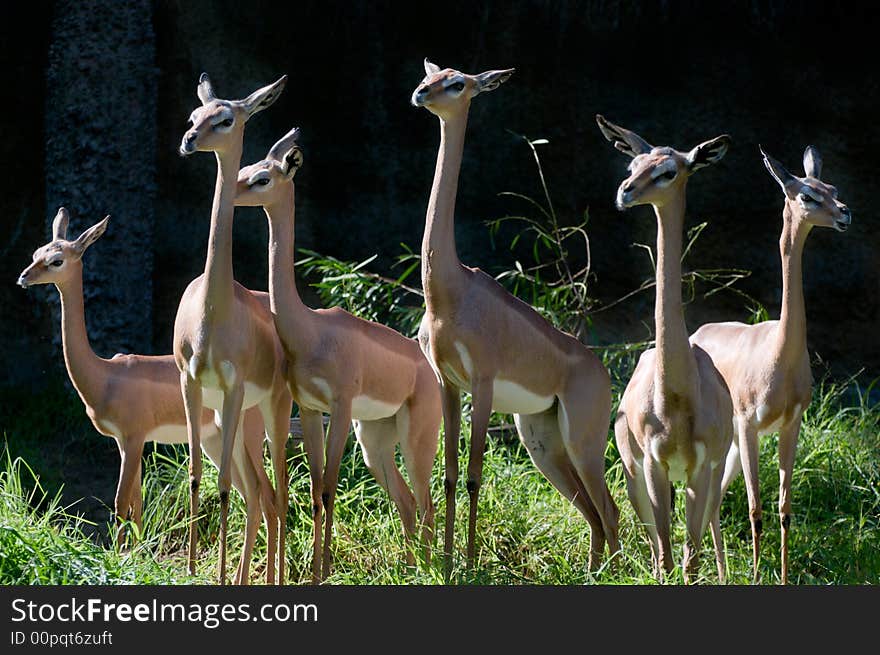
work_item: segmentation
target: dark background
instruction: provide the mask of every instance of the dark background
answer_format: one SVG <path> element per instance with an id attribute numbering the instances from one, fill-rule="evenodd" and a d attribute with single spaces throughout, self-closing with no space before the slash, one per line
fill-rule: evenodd
<path id="1" fill-rule="evenodd" d="M 422 58 L 472 73 L 492 68 L 517 67 L 511 80 L 472 105 L 457 207 L 458 244 L 462 261 L 492 271 L 513 261 L 506 247 L 493 248 L 484 221 L 527 209 L 522 202 L 497 195 L 504 190 L 539 196 L 540 189 L 529 149 L 511 132 L 551 141 L 540 149 L 557 211 L 569 223 L 589 208 L 595 297 L 610 302 L 652 275 L 650 260 L 632 243 L 654 243 L 655 224 L 649 207 L 617 213 L 612 201 L 628 160 L 603 139 L 592 118 L 598 111 L 655 144 L 686 149 L 724 132 L 734 140 L 723 162 L 696 175 L 689 186 L 688 225 L 711 221 L 687 262 L 687 268 L 738 267 L 754 271 L 740 286 L 778 316 L 781 284 L 778 245 L 783 195 L 760 163 L 758 143 L 798 175 L 805 146 L 813 143 L 824 156 L 824 175 L 853 210 L 853 225 L 846 234 L 816 229 L 807 244 L 804 269 L 810 350 L 838 377 L 864 369 L 869 380 L 880 372 L 877 244 L 871 204 L 879 190 L 872 159 L 878 148 L 877 24 L 860 4 L 784 2 L 389 2 L 59 1 L 17 4 L 21 18 L 0 20 L 4 115 L 0 127 L 0 369 L 4 383 L 38 389 L 62 375 L 55 289 L 21 290 L 14 282 L 35 248 L 48 242 L 50 221 L 61 203 L 71 209 L 73 235 L 110 213 L 108 233 L 86 254 L 87 320 L 95 351 L 105 357 L 121 351 L 170 353 L 174 313 L 183 288 L 203 267 L 215 170 L 215 158 L 204 154 L 182 159 L 175 152 L 194 106 L 199 72 L 208 71 L 220 97 L 239 98 L 287 73 L 290 81 L 279 101 L 248 124 L 243 165 L 262 157 L 272 143 L 296 124 L 302 128 L 305 165 L 297 177 L 297 245 L 352 261 L 380 254 L 372 268 L 387 271 L 404 243 L 418 250 L 439 138 L 436 118 L 408 103 L 423 74 Z M 266 225 L 260 210 L 237 210 L 235 278 L 251 288 L 267 288 Z M 594 317 L 592 343 L 605 344 L 650 337 L 653 293 L 649 291 Z M 748 314 L 741 296 L 720 294 L 687 306 L 689 328 L 711 320 L 744 320 Z"/>

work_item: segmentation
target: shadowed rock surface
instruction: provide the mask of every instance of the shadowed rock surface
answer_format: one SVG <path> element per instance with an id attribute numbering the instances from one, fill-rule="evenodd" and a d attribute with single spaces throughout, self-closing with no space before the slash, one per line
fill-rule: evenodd
<path id="1" fill-rule="evenodd" d="M 156 185 L 156 135 L 157 77 L 151 3 L 147 0 L 79 2 L 58 0 L 53 14 L 48 66 L 45 122 L 46 242 L 55 208 L 64 204 L 72 214 L 67 238 L 73 238 L 108 214 L 112 215 L 110 225 L 99 246 L 88 251 L 84 267 L 84 288 L 89 334 L 104 356 L 122 352 L 142 352 L 152 350 L 152 294 L 154 210 Z M 60 347 L 59 330 L 54 341 Z"/>

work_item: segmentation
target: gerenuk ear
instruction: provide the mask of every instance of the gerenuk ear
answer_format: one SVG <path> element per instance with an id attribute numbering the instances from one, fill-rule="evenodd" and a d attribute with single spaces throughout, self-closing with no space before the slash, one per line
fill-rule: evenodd
<path id="1" fill-rule="evenodd" d="M 474 76 L 476 82 L 473 95 L 494 90 L 503 83 L 507 81 L 516 69 L 510 69 L 492 70 L 484 72 Z"/>
<path id="2" fill-rule="evenodd" d="M 433 75 L 437 73 L 441 70 L 439 66 L 429 61 L 426 56 L 424 60 L 424 67 L 426 75 L 427 76 Z"/>
<path id="3" fill-rule="evenodd" d="M 686 155 L 689 171 L 691 173 L 716 163 L 724 157 L 729 147 L 731 140 L 730 135 L 722 135 L 705 142 L 695 147 Z"/>
<path id="4" fill-rule="evenodd" d="M 73 244 L 73 248 L 78 254 L 80 258 L 87 248 L 93 244 L 96 240 L 102 236 L 106 229 L 109 222 L 110 216 L 108 215 L 103 220 L 89 228 L 81 234 Z"/>
<path id="5" fill-rule="evenodd" d="M 267 158 L 278 162 L 282 162 L 285 155 L 297 142 L 300 135 L 300 129 L 295 127 L 277 141 L 270 149 L 268 153 Z"/>
<path id="6" fill-rule="evenodd" d="M 596 120 L 600 130 L 609 142 L 617 149 L 632 158 L 634 158 L 639 155 L 649 153 L 653 148 L 651 145 L 635 133 L 612 123 L 597 113 Z"/>
<path id="7" fill-rule="evenodd" d="M 57 212 L 52 224 L 52 236 L 53 240 L 66 240 L 66 236 L 69 222 L 69 214 L 65 207 L 60 207 Z"/>
<path id="8" fill-rule="evenodd" d="M 803 163 L 806 176 L 818 179 L 820 178 L 822 167 L 822 157 L 816 148 L 810 145 L 805 150 L 803 159 Z"/>
<path id="9" fill-rule="evenodd" d="M 244 111 L 247 120 L 254 114 L 267 108 L 277 100 L 286 85 L 287 77 L 285 74 L 279 80 L 256 91 L 251 94 L 245 99 L 238 101 Z"/>
<path id="10" fill-rule="evenodd" d="M 202 72 L 197 89 L 197 95 L 204 106 L 216 98 L 212 84 L 207 73 Z"/>
<path id="11" fill-rule="evenodd" d="M 788 172 L 779 162 L 764 152 L 762 148 L 759 145 L 759 149 L 763 157 L 764 164 L 771 176 L 777 181 L 784 191 L 789 183 L 795 179 L 793 175 Z"/>
<path id="12" fill-rule="evenodd" d="M 284 155 L 282 164 L 284 173 L 287 178 L 292 179 L 303 163 L 303 156 L 302 151 L 299 146 L 293 144 L 293 147 Z"/>

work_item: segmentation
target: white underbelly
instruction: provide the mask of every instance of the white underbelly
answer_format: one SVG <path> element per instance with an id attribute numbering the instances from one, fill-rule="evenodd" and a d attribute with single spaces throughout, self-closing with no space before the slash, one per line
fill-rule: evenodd
<path id="1" fill-rule="evenodd" d="M 445 378 L 462 391 L 471 391 L 471 378 L 473 374 L 473 364 L 468 349 L 460 342 L 455 340 L 454 345 L 459 356 L 461 366 L 464 370 L 463 375 L 454 367 L 445 362 L 436 362 L 432 361 L 432 368 L 442 373 Z"/>
<path id="2" fill-rule="evenodd" d="M 122 438 L 126 435 L 121 434 L 121 430 L 114 422 L 107 420 L 97 420 L 97 424 L 101 431 L 105 434 L 109 433 L 112 436 L 117 439 Z"/>
<path id="3" fill-rule="evenodd" d="M 145 440 L 165 444 L 183 444 L 188 443 L 188 436 L 186 423 L 182 425 L 161 425 L 154 428 L 147 433 Z M 213 423 L 201 424 L 200 437 L 202 440 L 213 437 L 217 431 L 217 426 Z"/>
<path id="4" fill-rule="evenodd" d="M 310 410 L 324 412 L 330 412 L 329 404 L 323 400 L 318 398 L 305 389 L 297 388 L 296 395 L 297 404 Z"/>
<path id="5" fill-rule="evenodd" d="M 394 416 L 400 408 L 401 404 L 383 402 L 363 394 L 353 398 L 351 406 L 351 420 L 371 421 Z M 313 391 L 298 385 L 296 395 L 297 403 L 301 406 L 311 410 L 327 413 L 331 412 L 331 401 L 333 394 L 328 382 L 321 378 L 311 378 L 311 383 Z"/>
<path id="6" fill-rule="evenodd" d="M 244 387 L 244 397 L 242 405 L 242 409 L 252 407 L 262 401 L 269 392 L 269 391 L 249 382 L 245 382 Z M 221 410 L 223 405 L 223 392 L 220 388 L 212 387 L 202 386 L 203 406 L 217 410 Z"/>
<path id="7" fill-rule="evenodd" d="M 759 429 L 758 433 L 760 437 L 761 436 L 772 434 L 777 432 L 782 426 L 783 422 L 783 418 L 781 415 L 777 420 L 770 424 L 765 427 Z"/>
<path id="8" fill-rule="evenodd" d="M 537 394 L 514 382 L 497 378 L 493 379 L 493 396 L 492 409 L 497 412 L 522 414 L 526 415 L 539 413 L 545 411 L 551 407 L 555 399 L 555 395 L 545 396 Z M 459 388 L 465 391 L 472 391 L 471 380 L 474 374 L 473 361 L 466 347 L 457 340 L 454 345 L 458 353 L 460 361 L 465 373 L 464 379 L 454 367 L 441 364 L 439 367 L 447 378 Z"/>
<path id="9" fill-rule="evenodd" d="M 495 378 L 493 382 L 493 400 L 492 407 L 494 411 L 503 413 L 534 414 L 546 411 L 554 404 L 555 395 L 545 396 L 537 394 L 514 382 Z"/>
<path id="10" fill-rule="evenodd" d="M 757 408 L 755 418 L 758 428 L 758 433 L 760 436 L 767 435 L 777 432 L 784 426 L 785 412 L 781 414 L 771 423 L 760 428 L 760 424 L 768 417 L 769 409 L 767 405 L 762 405 Z M 796 404 L 791 416 L 799 416 L 801 409 L 800 404 Z"/>
<path id="11" fill-rule="evenodd" d="M 152 442 L 164 444 L 183 444 L 188 443 L 188 437 L 187 424 L 165 424 L 154 427 L 144 435 L 144 442 Z M 121 428 L 111 421 L 107 420 L 99 421 L 101 429 L 112 434 L 115 438 L 124 440 L 132 435 L 122 434 Z M 202 424 L 200 434 L 202 439 L 213 437 L 218 431 L 217 426 L 213 423 Z"/>
<path id="12" fill-rule="evenodd" d="M 442 364 L 435 368 L 435 371 L 441 371 L 442 377 L 450 382 L 456 387 L 463 391 L 471 392 L 471 383 L 468 375 L 463 376 L 459 375 L 459 372 L 452 367 L 447 365 Z"/>
<path id="13" fill-rule="evenodd" d="M 493 380 L 493 393 L 492 410 L 501 413 L 512 413 L 528 415 L 543 412 L 550 408 L 555 400 L 555 395 L 545 396 L 537 394 L 514 382 L 497 379 Z M 446 378 L 463 391 L 472 392 L 470 380 L 461 380 L 452 369 L 444 371 Z"/>
<path id="14" fill-rule="evenodd" d="M 297 404 L 310 410 L 324 412 L 326 413 L 330 411 L 330 400 L 332 396 L 330 387 L 326 380 L 319 378 L 312 378 L 310 381 L 317 390 L 317 394 L 302 386 L 297 386 L 295 395 Z"/>
<path id="15" fill-rule="evenodd" d="M 236 367 L 229 360 L 223 360 L 218 363 L 216 368 L 210 365 L 206 366 L 198 372 L 197 380 L 202 389 L 203 405 L 213 409 L 222 409 L 223 401 L 223 390 L 232 388 L 238 383 Z M 269 393 L 271 389 L 264 389 L 255 384 L 245 380 L 242 408 L 248 408 L 257 404 Z M 196 377 L 197 359 L 195 355 L 189 360 L 190 377 Z M 210 347 L 206 357 L 206 362 L 213 362 L 214 358 Z"/>
<path id="16" fill-rule="evenodd" d="M 670 482 L 687 482 L 689 470 L 688 472 L 687 458 L 684 452 L 679 449 L 666 455 L 665 462 L 667 472 L 667 476 Z M 704 443 L 698 441 L 693 444 L 695 457 L 694 467 L 694 471 L 699 471 L 704 464 L 706 452 L 706 448 Z M 650 443 L 650 449 L 652 458 L 659 463 L 662 463 L 659 452 L 660 442 L 659 438 L 653 438 Z"/>
<path id="17" fill-rule="evenodd" d="M 165 444 L 179 444 L 188 442 L 187 425 L 161 425 L 154 428 L 146 434 L 146 441 L 150 441 Z"/>
<path id="18" fill-rule="evenodd" d="M 401 405 L 397 404 L 389 403 L 373 399 L 365 395 L 356 396 L 352 401 L 352 408 L 351 412 L 352 419 L 367 421 L 376 420 L 393 416 L 399 411 Z"/>

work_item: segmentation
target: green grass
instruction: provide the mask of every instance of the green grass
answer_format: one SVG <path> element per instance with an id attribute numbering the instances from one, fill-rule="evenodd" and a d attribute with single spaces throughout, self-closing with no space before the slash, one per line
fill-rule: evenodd
<path id="1" fill-rule="evenodd" d="M 63 506 L 60 494 L 49 496 L 39 484 L 36 473 L 21 459 L 13 459 L 7 454 L 0 477 L 0 584 L 172 584 L 181 581 L 180 571 L 162 565 L 153 558 L 147 543 L 123 553 L 97 544 L 84 534 L 81 518 L 68 514 Z"/>
<path id="2" fill-rule="evenodd" d="M 7 454 L 0 464 L 0 583 L 162 583 L 215 581 L 218 555 L 219 509 L 215 469 L 207 463 L 202 487 L 198 569 L 195 578 L 187 575 L 185 555 L 189 511 L 186 448 L 147 446 L 144 467 L 144 532 L 136 546 L 118 553 L 108 521 L 119 463 L 115 442 L 95 434 L 77 397 L 55 374 L 43 392 L 0 388 L 0 423 Z M 609 429 L 605 479 L 620 510 L 621 553 L 596 572 L 588 572 L 589 532 L 585 519 L 540 476 L 518 441 L 491 439 L 486 452 L 478 518 L 478 563 L 471 572 L 464 568 L 468 499 L 461 477 L 457 503 L 454 584 L 654 584 L 647 542 L 627 498 L 621 463 Z M 880 584 L 880 404 L 869 401 L 871 386 L 863 390 L 855 380 L 818 384 L 802 428 L 794 474 L 789 580 L 793 584 Z M 532 214 L 514 213 L 489 224 L 494 242 L 506 239 L 515 263 L 495 276 L 511 291 L 531 303 L 555 325 L 587 338 L 593 313 L 654 287 L 653 277 L 624 297 L 596 310 L 589 286 L 596 277 L 590 272 L 588 216 L 562 217 L 556 214 L 535 146 L 548 141 L 523 139 L 539 176 L 544 195 L 538 199 L 506 193 Z M 444 513 L 442 439 L 432 478 L 438 517 L 433 561 L 407 568 L 402 532 L 394 505 L 369 474 L 351 439 L 342 463 L 335 515 L 333 584 L 443 584 L 441 535 Z M 419 256 L 404 247 L 390 278 L 367 270 L 374 258 L 353 264 L 306 251 L 298 263 L 325 306 L 341 306 L 357 315 L 384 322 L 411 336 L 423 314 L 422 293 L 409 283 L 419 267 Z M 289 449 L 291 475 L 286 554 L 290 583 L 309 582 L 312 531 L 308 471 L 302 450 Z M 760 575 L 764 583 L 778 582 L 779 550 L 777 439 L 763 438 L 759 452 L 764 531 Z M 728 563 L 728 583 L 751 583 L 751 544 L 745 488 L 741 477 L 725 495 L 721 516 Z M 749 271 L 716 269 L 689 271 L 682 276 L 689 300 L 723 291 L 735 293 L 747 301 L 752 323 L 767 317 L 766 309 L 734 287 Z M 618 399 L 648 342 L 599 348 Z M 230 577 L 241 545 L 244 512 L 240 498 L 233 493 L 230 518 Z M 684 541 L 684 494 L 678 493 L 673 520 L 673 547 L 679 561 Z M 718 581 L 709 535 L 705 536 L 698 582 Z M 252 566 L 252 582 L 265 578 L 265 535 L 261 529 Z M 688 231 L 685 256 L 693 249 L 706 223 Z M 463 434 L 467 435 L 470 405 L 464 402 Z M 466 462 L 466 439 L 461 440 L 460 462 Z M 680 568 L 667 581 L 682 582 Z"/>
<path id="3" fill-rule="evenodd" d="M 216 574 L 218 513 L 215 469 L 208 464 L 203 485 L 199 567 L 194 579 L 186 573 L 185 553 L 188 500 L 185 447 L 160 447 L 144 456 L 145 521 L 143 538 L 131 549 L 117 552 L 105 526 L 98 530 L 73 514 L 77 506 L 55 486 L 57 475 L 41 475 L 10 453 L 35 451 L 28 437 L 7 433 L 7 451 L 0 474 L 0 584 L 120 584 L 212 582 Z M 652 584 L 647 544 L 626 497 L 620 461 L 609 434 L 606 479 L 621 510 L 620 534 L 623 551 L 618 558 L 595 573 L 588 572 L 589 534 L 585 520 L 539 474 L 518 442 L 492 439 L 487 449 L 478 523 L 478 565 L 470 573 L 463 568 L 468 498 L 462 483 L 458 489 L 455 584 Z M 880 582 L 880 408 L 872 406 L 854 383 L 818 385 L 800 439 L 793 486 L 794 502 L 790 579 L 794 584 L 859 584 Z M 371 478 L 355 445 L 350 442 L 343 460 L 335 520 L 333 584 L 442 584 L 443 452 L 436 458 L 432 490 L 437 506 L 438 529 L 432 562 L 406 567 L 401 527 L 393 503 Z M 301 450 L 290 448 L 291 504 L 288 516 L 288 563 L 290 583 L 308 583 L 311 527 L 307 467 Z M 729 582 L 747 584 L 751 579 L 751 551 L 744 486 L 741 479 L 732 485 L 722 507 L 722 526 L 729 563 Z M 761 441 L 761 486 L 765 519 L 761 572 L 764 583 L 778 582 L 779 531 L 776 507 L 778 481 L 775 437 Z M 236 495 L 232 503 L 230 530 L 230 576 L 241 545 L 244 506 Z M 678 560 L 684 539 L 683 494 L 677 494 L 673 539 Z M 716 583 L 710 539 L 705 536 L 699 581 Z M 265 573 L 265 540 L 261 529 L 252 569 L 252 581 L 260 583 Z M 68 396 L 58 411 L 75 415 L 76 398 Z M 104 444 L 84 429 L 81 443 Z M 682 582 L 678 568 L 669 581 Z"/>

